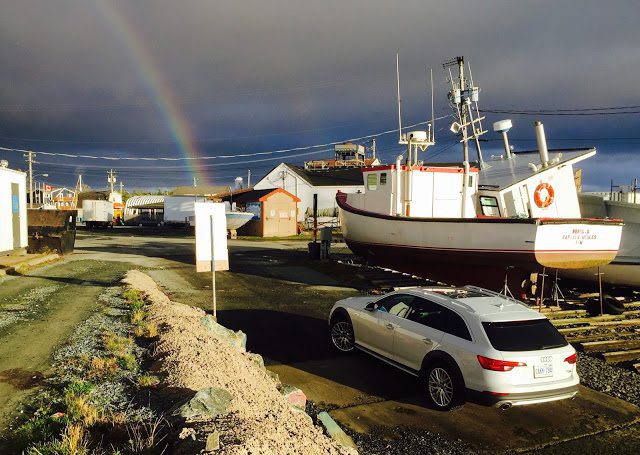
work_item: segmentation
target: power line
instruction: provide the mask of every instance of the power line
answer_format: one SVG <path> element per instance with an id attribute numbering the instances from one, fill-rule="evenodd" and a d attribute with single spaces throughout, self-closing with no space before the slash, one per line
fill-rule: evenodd
<path id="1" fill-rule="evenodd" d="M 261 152 L 229 155 L 202 156 L 200 157 L 123 157 L 88 155 L 65 153 L 27 150 L 7 147 L 0 147 L 0 150 L 23 153 L 34 152 L 38 154 L 49 156 L 56 156 L 68 158 L 97 159 L 115 161 L 181 161 L 204 160 L 225 159 L 243 157 L 249 157 L 267 155 L 283 154 L 293 152 L 337 145 L 346 142 L 355 142 L 385 135 L 397 132 L 398 128 L 373 134 L 322 144 Z M 429 123 L 430 121 L 419 122 L 403 128 L 411 128 Z M 450 114 L 434 119 L 439 120 L 452 116 Z"/>

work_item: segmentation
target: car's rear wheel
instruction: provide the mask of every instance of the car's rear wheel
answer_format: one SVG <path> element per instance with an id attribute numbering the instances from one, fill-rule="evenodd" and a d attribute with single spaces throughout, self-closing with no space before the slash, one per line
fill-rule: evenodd
<path id="1" fill-rule="evenodd" d="M 458 371 L 443 362 L 436 362 L 427 368 L 426 375 L 427 397 L 432 406 L 437 410 L 447 411 L 462 405 L 463 399 L 463 388 Z"/>
<path id="2" fill-rule="evenodd" d="M 346 353 L 354 351 L 355 347 L 355 337 L 352 324 L 348 318 L 343 316 L 338 316 L 331 322 L 330 329 L 331 342 L 334 348 L 341 352 L 345 352 Z"/>

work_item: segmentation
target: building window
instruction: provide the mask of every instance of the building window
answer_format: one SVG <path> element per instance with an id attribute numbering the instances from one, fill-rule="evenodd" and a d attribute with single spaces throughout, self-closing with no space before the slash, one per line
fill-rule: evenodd
<path id="1" fill-rule="evenodd" d="M 492 196 L 480 196 L 480 204 L 482 208 L 482 214 L 486 216 L 500 216 L 500 212 L 497 200 L 497 198 Z"/>
<path id="2" fill-rule="evenodd" d="M 373 173 L 371 173 L 367 175 L 367 189 L 370 190 L 376 190 L 377 188 L 377 174 Z"/>
<path id="3" fill-rule="evenodd" d="M 387 181 L 387 173 L 381 173 L 380 176 L 380 185 L 382 186 L 386 185 Z"/>

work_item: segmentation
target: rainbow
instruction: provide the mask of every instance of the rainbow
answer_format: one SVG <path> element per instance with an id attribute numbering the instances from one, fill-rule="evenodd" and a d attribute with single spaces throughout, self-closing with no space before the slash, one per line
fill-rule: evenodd
<path id="1" fill-rule="evenodd" d="M 181 110 L 170 86 L 164 79 L 152 56 L 137 33 L 134 26 L 127 21 L 126 17 L 117 10 L 110 0 L 94 0 L 98 12 L 112 29 L 113 34 L 121 43 L 128 57 L 150 96 L 158 106 L 163 118 L 179 148 L 180 153 L 186 158 L 185 163 L 191 178 L 196 178 L 199 185 L 206 185 L 210 183 L 208 174 L 196 165 L 200 160 L 200 152 L 187 119 Z"/>

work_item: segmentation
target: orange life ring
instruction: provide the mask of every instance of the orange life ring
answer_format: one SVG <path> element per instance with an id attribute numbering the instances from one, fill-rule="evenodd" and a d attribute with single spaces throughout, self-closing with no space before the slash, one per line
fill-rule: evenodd
<path id="1" fill-rule="evenodd" d="M 545 208 L 549 206 L 553 203 L 555 192 L 552 186 L 548 183 L 540 183 L 536 188 L 534 194 L 534 200 L 536 204 L 539 208 Z"/>

